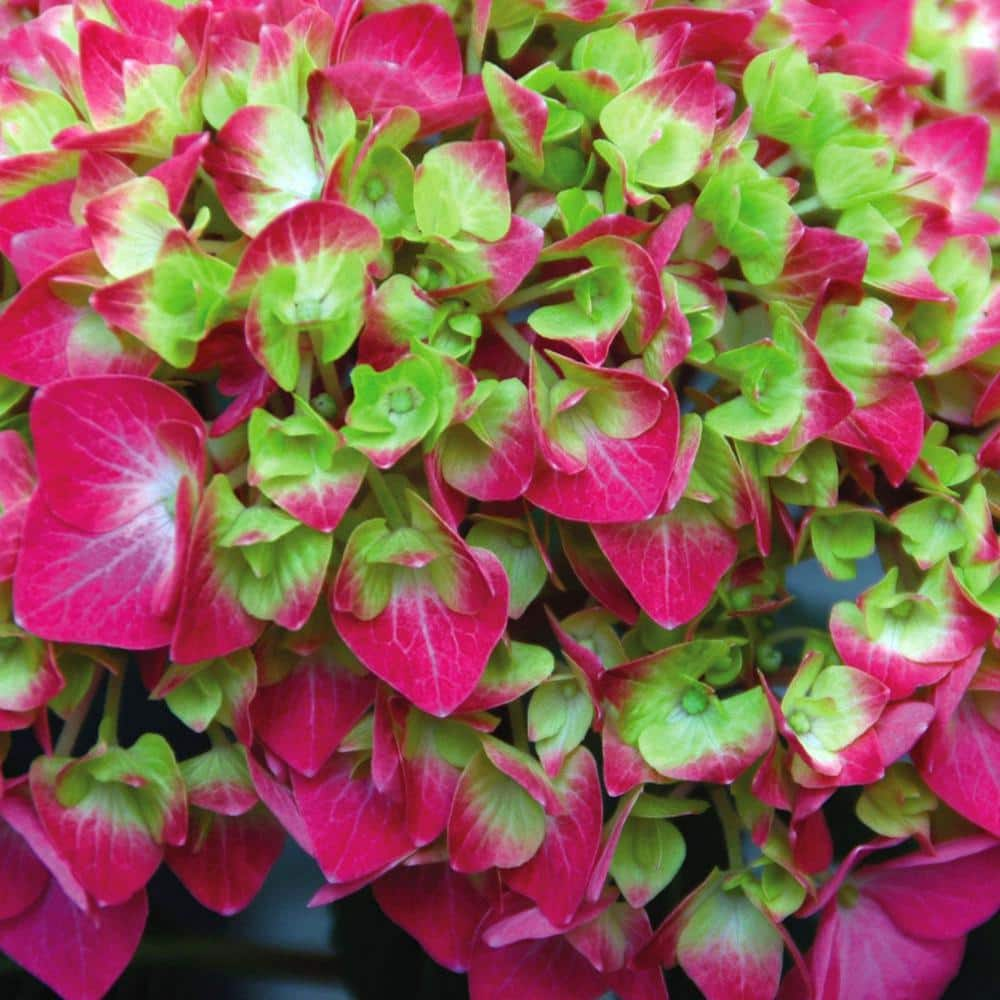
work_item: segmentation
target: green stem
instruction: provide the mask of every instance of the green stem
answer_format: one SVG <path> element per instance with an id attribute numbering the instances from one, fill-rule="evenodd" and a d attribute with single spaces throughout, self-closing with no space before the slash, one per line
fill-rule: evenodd
<path id="1" fill-rule="evenodd" d="M 336 403 L 338 417 L 342 420 L 347 408 L 347 404 L 340 381 L 340 375 L 335 363 L 325 365 L 319 365 L 319 373 L 324 389 Z"/>
<path id="2" fill-rule="evenodd" d="M 90 711 L 93 701 L 102 679 L 103 674 L 95 664 L 92 680 L 87 690 L 79 702 L 66 719 L 53 750 L 55 756 L 71 756 L 83 725 Z"/>
<path id="3" fill-rule="evenodd" d="M 521 700 L 517 699 L 508 705 L 508 710 L 514 744 L 517 748 L 526 753 L 530 752 L 524 707 Z"/>
<path id="4" fill-rule="evenodd" d="M 752 295 L 759 295 L 759 290 L 749 282 L 734 278 L 724 277 L 719 279 L 719 283 L 725 291 L 741 293 Z"/>
<path id="5" fill-rule="evenodd" d="M 800 640 L 807 641 L 820 633 L 820 630 L 809 627 L 789 627 L 774 632 L 766 636 L 766 642 L 770 645 L 774 646 L 783 642 L 793 640 Z"/>
<path id="6" fill-rule="evenodd" d="M 234 489 L 243 485 L 247 480 L 248 462 L 243 462 L 238 465 L 226 473 L 226 477 L 230 484 Z"/>
<path id="7" fill-rule="evenodd" d="M 99 729 L 99 741 L 109 746 L 116 746 L 118 742 L 118 722 L 120 711 L 121 698 L 124 681 L 124 672 L 117 674 L 109 674 L 105 694 L 104 710 Z"/>
<path id="8" fill-rule="evenodd" d="M 528 365 L 531 360 L 531 347 L 525 339 L 507 319 L 495 314 L 490 319 L 495 330 L 516 355 Z"/>
<path id="9" fill-rule="evenodd" d="M 2 267 L 3 280 L 2 283 L 2 297 L 5 301 L 14 295 L 17 288 L 16 277 L 12 267 L 4 260 Z"/>
<path id="10" fill-rule="evenodd" d="M 308 401 L 311 395 L 311 388 L 313 376 L 313 358 L 311 354 L 308 354 L 301 359 L 299 374 L 296 385 L 296 395 L 307 401 Z"/>
<path id="11" fill-rule="evenodd" d="M 739 818 L 731 802 L 728 792 L 721 787 L 717 786 L 711 788 L 709 793 L 723 831 L 728 862 L 728 869 L 733 870 L 741 868 L 744 862 L 741 843 L 741 826 Z"/>
<path id="12" fill-rule="evenodd" d="M 808 214 L 823 208 L 824 204 L 818 194 L 810 197 L 791 203 L 790 208 L 800 216 Z"/>
<path id="13" fill-rule="evenodd" d="M 206 734 L 209 739 L 213 749 L 226 749 L 230 747 L 231 743 L 227 736 L 225 731 L 221 725 L 217 722 L 213 722 L 207 727 Z"/>
<path id="14" fill-rule="evenodd" d="M 785 174 L 788 170 L 797 165 L 797 159 L 794 153 L 789 152 L 779 157 L 770 164 L 766 169 L 772 176 L 780 176 Z"/>
<path id="15" fill-rule="evenodd" d="M 470 30 L 466 45 L 465 60 L 465 71 L 467 75 L 477 75 L 481 72 L 482 64 L 481 56 L 475 47 L 476 43 L 475 32 Z"/>
<path id="16" fill-rule="evenodd" d="M 548 280 L 523 287 L 503 301 L 504 308 L 512 309 L 524 304 L 533 302 L 550 294 L 553 290 L 558 291 L 558 284 L 566 280 L 562 278 Z"/>
<path id="17" fill-rule="evenodd" d="M 396 529 L 401 527 L 405 527 L 407 522 L 402 510 L 380 471 L 375 465 L 370 463 L 366 475 L 369 484 L 375 497 L 385 516 L 390 528 Z"/>

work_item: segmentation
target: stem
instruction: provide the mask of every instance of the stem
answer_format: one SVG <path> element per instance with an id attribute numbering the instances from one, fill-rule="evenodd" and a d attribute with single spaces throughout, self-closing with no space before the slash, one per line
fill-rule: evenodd
<path id="1" fill-rule="evenodd" d="M 342 421 L 348 407 L 340 381 L 340 375 L 335 363 L 326 365 L 320 365 L 319 372 L 324 389 L 333 399 L 337 406 L 337 417 Z"/>
<path id="2" fill-rule="evenodd" d="M 480 73 L 482 66 L 481 54 L 476 49 L 476 32 L 471 29 L 466 43 L 465 60 L 465 71 L 467 75 L 476 75 Z"/>
<path id="3" fill-rule="evenodd" d="M 232 487 L 237 488 L 243 485 L 247 480 L 248 462 L 243 462 L 226 473 L 226 477 Z"/>
<path id="4" fill-rule="evenodd" d="M 310 353 L 301 359 L 300 368 L 295 390 L 296 394 L 306 401 L 310 399 L 313 374 L 313 358 Z"/>
<path id="5" fill-rule="evenodd" d="M 531 358 L 531 347 L 521 333 L 504 317 L 494 314 L 491 319 L 494 329 L 512 351 L 526 364 L 530 364 Z"/>
<path id="6" fill-rule="evenodd" d="M 536 283 L 524 287 L 504 299 L 503 304 L 506 309 L 513 309 L 522 304 L 532 302 L 551 293 L 556 284 L 565 280 L 565 278 L 559 278 Z"/>
<path id="7" fill-rule="evenodd" d="M 15 275 L 12 267 L 5 261 L 2 270 L 3 277 L 1 297 L 5 300 L 13 296 L 17 288 Z"/>
<path id="8" fill-rule="evenodd" d="M 517 699 L 508 705 L 508 710 L 512 733 L 515 745 L 520 750 L 529 753 L 529 745 L 524 707 L 521 700 Z"/>
<path id="9" fill-rule="evenodd" d="M 820 632 L 816 628 L 804 627 L 791 627 L 775 631 L 765 637 L 768 644 L 773 645 L 792 640 L 800 640 L 807 641 L 815 636 Z"/>
<path id="10" fill-rule="evenodd" d="M 779 176 L 785 174 L 789 169 L 797 164 L 797 160 L 794 154 L 790 151 L 775 159 L 766 169 L 773 176 Z"/>
<path id="11" fill-rule="evenodd" d="M 118 742 L 118 723 L 124 678 L 124 673 L 118 674 L 109 674 L 105 694 L 104 710 L 99 729 L 99 741 L 109 746 L 116 746 Z"/>
<path id="12" fill-rule="evenodd" d="M 759 290 L 749 282 L 734 278 L 724 277 L 719 279 L 719 283 L 724 290 L 730 292 L 742 293 L 752 295 L 759 295 Z"/>
<path id="13" fill-rule="evenodd" d="M 208 727 L 206 733 L 209 739 L 213 749 L 226 749 L 230 747 L 230 742 L 222 726 L 218 722 L 213 722 Z"/>
<path id="14" fill-rule="evenodd" d="M 711 788 L 709 793 L 723 831 L 727 855 L 729 869 L 734 870 L 743 867 L 743 859 L 741 841 L 741 826 L 739 818 L 730 800 L 729 795 L 722 787 L 717 786 Z"/>
<path id="15" fill-rule="evenodd" d="M 385 516 L 390 528 L 400 528 L 406 526 L 406 520 L 401 509 L 379 469 L 373 464 L 369 464 L 366 477 L 374 495 Z"/>
<path id="16" fill-rule="evenodd" d="M 817 195 L 791 203 L 790 208 L 800 216 L 808 214 L 824 207 L 823 200 Z"/>
<path id="17" fill-rule="evenodd" d="M 102 674 L 99 668 L 95 665 L 92 679 L 87 690 L 79 702 L 66 719 L 54 748 L 54 756 L 71 756 L 83 725 L 90 711 L 95 696 L 102 678 Z"/>

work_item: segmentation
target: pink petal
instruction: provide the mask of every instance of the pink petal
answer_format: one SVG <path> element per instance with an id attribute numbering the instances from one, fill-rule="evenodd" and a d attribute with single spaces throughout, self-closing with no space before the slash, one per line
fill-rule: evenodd
<path id="1" fill-rule="evenodd" d="M 293 774 L 294 795 L 314 847 L 316 859 L 327 879 L 336 882 L 348 881 L 362 877 L 404 857 L 413 851 L 413 845 L 405 829 L 405 818 L 401 804 L 378 792 L 369 776 L 354 774 L 356 762 L 352 754 L 338 754 L 314 777 Z"/>
<path id="2" fill-rule="evenodd" d="M 469 966 L 478 930 L 490 906 L 490 900 L 478 890 L 470 877 L 456 873 L 446 863 L 396 868 L 377 881 L 374 886 L 375 898 L 387 916 L 418 940 L 423 948 L 436 962 L 454 972 L 464 972 Z"/>
<path id="3" fill-rule="evenodd" d="M 228 916 L 243 910 L 256 896 L 284 845 L 285 831 L 264 809 L 255 809 L 238 816 L 225 816 L 193 810 L 191 816 L 192 828 L 186 846 L 166 848 L 165 861 L 196 899 L 210 910 Z"/>
<path id="4" fill-rule="evenodd" d="M 0 949 L 16 962 L 68 1000 L 100 1000 L 124 971 L 139 944 L 146 921 L 148 906 L 145 892 L 140 892 L 121 905 L 102 908 L 89 914 L 78 909 L 53 880 L 44 895 L 30 910 L 11 920 L 0 921 Z"/>

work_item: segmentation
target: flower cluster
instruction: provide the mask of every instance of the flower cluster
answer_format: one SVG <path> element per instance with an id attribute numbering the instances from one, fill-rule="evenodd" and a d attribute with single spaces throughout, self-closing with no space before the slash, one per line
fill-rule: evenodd
<path id="1" fill-rule="evenodd" d="M 26 774 L 6 765 L 0 785 L 0 949 L 69 1000 L 100 998 L 124 969 L 144 930 L 147 880 L 165 862 L 204 905 L 227 915 L 249 904 L 290 834 L 322 870 L 319 905 L 371 884 L 380 906 L 445 967 L 468 972 L 472 999 L 666 1000 L 663 968 L 681 967 L 709 1000 L 937 998 L 959 966 L 966 932 L 1000 907 L 1000 538 L 1000 300 L 993 253 L 1000 227 L 1000 11 L 991 0 L 741 0 L 660 6 L 649 0 L 259 0 L 9 0 L 0 11 L 0 762 L 35 755 Z M 810 558 L 840 582 L 877 553 L 882 580 L 833 608 L 828 625 L 788 627 L 786 569 Z M 203 753 L 181 762 L 160 733 L 119 743 L 120 698 L 128 671 L 206 742 Z M 688 818 L 712 809 L 721 825 L 717 868 L 684 865 Z M 867 839 L 832 838 L 829 802 L 852 807 Z M 787 927 L 819 913 L 814 942 L 803 956 Z M 693 887 L 655 928 L 645 907 Z M 78 746 L 92 712 L 102 719 L 94 746 Z"/>

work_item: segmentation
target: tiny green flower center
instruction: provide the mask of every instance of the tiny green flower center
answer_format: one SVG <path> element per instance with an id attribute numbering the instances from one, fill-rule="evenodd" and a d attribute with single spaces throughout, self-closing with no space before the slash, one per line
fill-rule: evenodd
<path id="1" fill-rule="evenodd" d="M 702 687 L 693 685 L 685 690 L 681 700 L 681 706 L 688 715 L 698 715 L 703 713 L 708 708 L 709 700 L 708 695 Z"/>
<path id="2" fill-rule="evenodd" d="M 910 618 L 914 609 L 910 602 L 904 601 L 890 608 L 888 613 L 891 617 L 899 621 L 904 622 Z"/>
<path id="3" fill-rule="evenodd" d="M 311 299 L 296 299 L 294 306 L 294 316 L 297 323 L 302 324 L 314 323 L 322 318 L 323 310 L 323 304 L 321 300 Z"/>
<path id="4" fill-rule="evenodd" d="M 366 199 L 372 202 L 376 202 L 382 198 L 386 193 L 386 187 L 383 181 L 378 176 L 373 176 L 366 181 L 364 187 L 364 192 Z"/>
<path id="5" fill-rule="evenodd" d="M 402 415 L 411 411 L 414 407 L 415 403 L 412 390 L 408 388 L 394 390 L 389 394 L 388 403 L 390 412 L 397 415 Z"/>
<path id="6" fill-rule="evenodd" d="M 758 647 L 757 656 L 758 664 L 764 671 L 771 671 L 777 669 L 782 664 L 782 656 L 780 650 L 773 646 L 765 644 Z"/>
<path id="7" fill-rule="evenodd" d="M 791 729 L 798 735 L 807 735 L 811 730 L 811 721 L 807 715 L 800 711 L 794 711 L 788 718 L 788 723 Z"/>
<path id="8" fill-rule="evenodd" d="M 417 264 L 413 271 L 413 278 L 419 287 L 429 291 L 436 289 L 440 284 L 437 272 L 426 264 L 421 262 Z"/>
<path id="9" fill-rule="evenodd" d="M 327 420 L 331 419 L 336 415 L 338 407 L 336 402 L 330 394 L 324 392 L 319 394 L 312 399 L 311 404 L 316 412 L 322 417 Z"/>
<path id="10" fill-rule="evenodd" d="M 731 594 L 730 601 L 732 607 L 737 610 L 746 610 L 750 608 L 753 600 L 753 594 L 750 588 L 736 588 Z"/>

